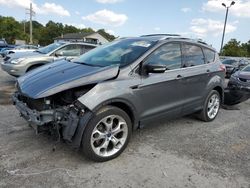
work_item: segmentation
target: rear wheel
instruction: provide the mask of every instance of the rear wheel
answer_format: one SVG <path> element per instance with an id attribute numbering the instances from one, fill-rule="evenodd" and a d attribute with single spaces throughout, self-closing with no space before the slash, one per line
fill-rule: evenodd
<path id="1" fill-rule="evenodd" d="M 83 150 L 85 154 L 88 158 L 92 160 L 101 162 L 110 160 L 120 155 L 126 147 L 130 138 L 132 130 L 132 126 L 131 121 L 128 115 L 122 110 L 116 107 L 110 106 L 106 106 L 98 111 L 94 117 L 90 121 L 87 126 L 83 136 L 82 142 Z"/>
<path id="2" fill-rule="evenodd" d="M 214 120 L 218 114 L 221 103 L 221 100 L 219 92 L 215 90 L 212 90 L 208 95 L 204 103 L 203 108 L 203 109 L 198 116 L 198 118 L 206 122 L 209 122 Z"/>

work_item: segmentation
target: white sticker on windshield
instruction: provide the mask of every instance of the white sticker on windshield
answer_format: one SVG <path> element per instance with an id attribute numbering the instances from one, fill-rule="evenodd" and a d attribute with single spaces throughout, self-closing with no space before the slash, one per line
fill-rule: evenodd
<path id="1" fill-rule="evenodd" d="M 146 47 L 146 48 L 150 46 L 151 44 L 149 42 L 145 41 L 138 41 L 133 43 L 130 45 L 135 46 Z"/>

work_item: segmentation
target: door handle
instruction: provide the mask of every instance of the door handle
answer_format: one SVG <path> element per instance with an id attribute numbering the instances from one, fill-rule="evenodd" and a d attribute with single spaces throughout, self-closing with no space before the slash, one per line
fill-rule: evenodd
<path id="1" fill-rule="evenodd" d="M 138 89 L 140 85 L 135 85 L 133 86 L 129 87 L 132 89 Z"/>
<path id="2" fill-rule="evenodd" d="M 184 76 L 178 75 L 177 75 L 176 79 L 182 79 L 183 77 Z"/>

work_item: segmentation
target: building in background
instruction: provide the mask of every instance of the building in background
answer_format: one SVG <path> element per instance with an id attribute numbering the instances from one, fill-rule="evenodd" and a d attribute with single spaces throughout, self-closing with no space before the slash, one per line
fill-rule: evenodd
<path id="1" fill-rule="evenodd" d="M 84 42 L 96 44 L 104 44 L 110 41 L 107 39 L 100 34 L 96 32 L 90 33 L 84 33 L 80 32 L 82 33 L 70 33 L 59 36 L 61 37 L 56 37 L 54 40 L 54 42 Z"/>
<path id="2" fill-rule="evenodd" d="M 16 39 L 15 41 L 15 45 L 25 45 L 26 43 L 26 41 L 24 40 L 20 40 Z"/>

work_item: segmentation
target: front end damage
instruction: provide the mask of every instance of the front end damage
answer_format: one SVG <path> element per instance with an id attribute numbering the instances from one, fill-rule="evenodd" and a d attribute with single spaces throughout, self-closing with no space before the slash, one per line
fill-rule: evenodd
<path id="1" fill-rule="evenodd" d="M 93 88 L 100 82 L 111 79 L 116 78 L 119 72 L 119 66 L 116 65 L 107 67 L 99 67 L 89 66 L 79 63 L 75 63 L 63 60 L 54 63 L 42 66 L 26 74 L 18 79 L 16 84 L 17 92 L 12 96 L 13 103 L 19 111 L 21 116 L 28 121 L 31 126 L 34 127 L 37 133 L 47 131 L 56 136 L 56 138 L 61 139 L 61 138 L 76 147 L 80 146 L 84 129 L 89 119 L 92 115 L 92 112 L 80 102 L 79 103 L 78 98 L 83 96 Z"/>
<path id="2" fill-rule="evenodd" d="M 70 104 L 58 105 L 54 99 L 58 97 L 58 96 L 51 97 L 37 100 L 32 99 L 27 97 L 23 95 L 19 92 L 16 92 L 12 97 L 13 104 L 14 104 L 20 113 L 20 116 L 24 118 L 35 130 L 37 134 L 43 132 L 49 132 L 56 136 L 56 138 L 61 139 L 69 143 L 74 147 L 79 147 L 81 143 L 81 138 L 85 127 L 87 123 L 89 118 L 91 117 L 92 113 L 86 109 L 84 109 L 82 104 L 76 100 L 77 101 Z"/>
<path id="3" fill-rule="evenodd" d="M 225 90 L 224 97 L 224 104 L 229 106 L 238 104 L 248 100 L 250 97 L 250 82 L 248 82 L 239 78 L 232 76 L 229 81 L 228 86 Z"/>

